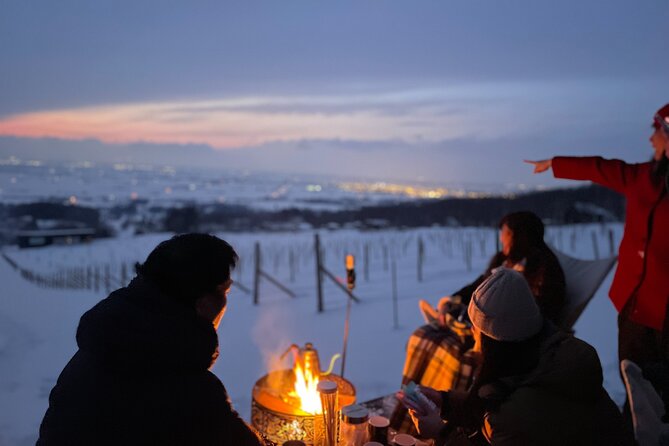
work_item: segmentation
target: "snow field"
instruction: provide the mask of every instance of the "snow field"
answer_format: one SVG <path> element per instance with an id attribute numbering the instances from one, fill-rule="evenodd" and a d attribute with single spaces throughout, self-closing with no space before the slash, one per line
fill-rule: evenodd
<path id="1" fill-rule="evenodd" d="M 320 232 L 324 266 L 343 281 L 345 277 L 344 258 L 348 252 L 356 255 L 357 286 L 354 292 L 363 302 L 353 303 L 345 375 L 356 386 L 359 399 L 365 400 L 396 391 L 400 383 L 406 339 L 423 322 L 416 303 L 421 297 L 433 303 L 477 277 L 483 270 L 496 248 L 497 231 L 492 228 L 435 228 L 365 232 L 346 230 Z M 221 355 L 213 370 L 222 379 L 238 411 L 246 418 L 250 415 L 251 390 L 256 380 L 277 364 L 277 358 L 292 343 L 313 342 L 319 352 L 322 366 L 326 367 L 331 356 L 342 350 L 346 295 L 326 278 L 323 287 L 325 312 L 317 313 L 315 263 L 312 232 L 298 233 L 265 233 L 217 234 L 230 242 L 240 255 L 240 262 L 232 278 L 251 290 L 253 283 L 254 243 L 261 243 L 263 269 L 293 291 L 298 296 L 292 299 L 264 278 L 260 283 L 260 305 L 253 306 L 251 295 L 233 286 L 228 310 L 219 329 Z M 79 316 L 107 294 L 104 289 L 65 290 L 39 287 L 25 280 L 5 261 L 0 261 L 0 381 L 0 446 L 34 444 L 41 419 L 48 404 L 48 394 L 63 367 L 76 350 L 74 337 Z M 120 278 L 119 265 L 126 264 L 128 280 L 132 275 L 130 265 L 137 261 L 143 261 L 156 244 L 170 236 L 166 233 L 95 241 L 88 245 L 57 246 L 28 250 L 9 247 L 3 251 L 22 268 L 45 274 L 92 266 L 113 268 L 115 277 Z M 624 391 L 618 375 L 616 352 L 616 313 L 607 296 L 611 273 L 575 327 L 577 335 L 596 347 L 604 368 L 605 386 L 617 403 L 624 401 Z M 594 258 L 596 249 L 602 257 L 609 254 L 609 230 L 617 248 L 622 232 L 622 224 L 605 225 L 577 225 L 547 228 L 546 240 L 568 254 L 581 258 Z M 394 327 L 391 272 L 393 259 L 396 265 L 399 328 Z M 418 263 L 419 239 L 424 247 L 422 281 L 418 281 Z M 335 372 L 339 373 L 341 362 L 337 362 Z M 281 366 L 290 367 L 287 359 Z"/>

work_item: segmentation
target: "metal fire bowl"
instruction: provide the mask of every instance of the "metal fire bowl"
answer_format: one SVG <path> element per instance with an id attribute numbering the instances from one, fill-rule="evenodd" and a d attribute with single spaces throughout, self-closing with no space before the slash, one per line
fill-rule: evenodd
<path id="1" fill-rule="evenodd" d="M 322 417 L 305 412 L 296 407 L 297 401 L 290 401 L 287 395 L 294 384 L 295 376 L 292 369 L 272 371 L 259 379 L 254 386 L 252 395 L 251 421 L 253 426 L 271 440 L 280 444 L 289 440 L 300 440 L 311 446 L 315 444 L 314 440 L 319 437 L 323 428 L 322 423 Z M 345 379 L 336 375 L 327 375 L 320 379 L 335 381 L 338 386 L 338 407 L 356 403 L 355 388 L 352 383 Z"/>

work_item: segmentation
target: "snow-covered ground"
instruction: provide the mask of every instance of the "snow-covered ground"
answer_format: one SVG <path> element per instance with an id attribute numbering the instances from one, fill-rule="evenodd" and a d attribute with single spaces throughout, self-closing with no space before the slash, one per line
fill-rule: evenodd
<path id="1" fill-rule="evenodd" d="M 412 331 L 422 323 L 416 302 L 422 298 L 434 302 L 474 279 L 484 268 L 495 249 L 496 230 L 469 228 L 427 228 L 414 230 L 394 230 L 373 232 L 339 231 L 320 233 L 326 267 L 338 277 L 345 277 L 344 257 L 348 252 L 356 255 L 357 286 L 354 292 L 363 302 L 353 305 L 345 376 L 355 384 L 360 401 L 394 392 L 400 384 L 405 342 Z M 292 299 L 266 280 L 261 283 L 260 305 L 254 306 L 250 295 L 234 287 L 228 310 L 219 330 L 222 354 L 213 370 L 226 385 L 236 408 L 245 418 L 250 415 L 251 391 L 255 381 L 267 372 L 269 362 L 293 343 L 314 342 L 323 363 L 342 350 L 346 296 L 328 280 L 324 286 L 325 312 L 316 312 L 316 277 L 313 250 L 313 232 L 298 233 L 217 234 L 232 243 L 242 258 L 233 278 L 250 289 L 252 283 L 254 242 L 261 243 L 264 269 L 294 291 L 297 297 Z M 5 261 L 0 260 L 0 446 L 34 444 L 50 391 L 63 367 L 76 350 L 74 335 L 81 314 L 107 295 L 105 290 L 62 290 L 41 288 L 27 281 Z M 119 265 L 142 261 L 155 245 L 170 235 L 164 233 L 144 236 L 101 240 L 88 245 L 51 247 L 27 250 L 8 247 L 3 251 L 22 268 L 42 274 L 96 266 L 102 271 L 107 264 L 115 277 L 120 278 Z M 605 386 L 616 402 L 623 402 L 624 391 L 618 375 L 616 352 L 616 313 L 607 296 L 611 273 L 577 324 L 575 334 L 597 347 L 605 372 Z M 547 240 L 565 252 L 579 258 L 594 258 L 593 233 L 601 256 L 609 254 L 608 230 L 612 230 L 617 247 L 623 226 L 615 224 L 554 227 L 548 229 Z M 391 273 L 394 258 L 397 274 L 399 327 L 394 327 Z M 425 257 L 422 282 L 417 279 L 417 258 L 419 239 L 425 244 Z M 471 268 L 467 267 L 465 252 L 471 253 Z"/>

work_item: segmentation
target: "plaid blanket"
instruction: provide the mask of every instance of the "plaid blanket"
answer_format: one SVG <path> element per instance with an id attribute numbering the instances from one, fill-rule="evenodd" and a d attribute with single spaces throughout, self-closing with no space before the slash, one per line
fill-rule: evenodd
<path id="1" fill-rule="evenodd" d="M 448 316 L 444 326 L 437 323 L 428 324 L 419 328 L 410 336 L 407 346 L 407 353 L 403 372 L 402 385 L 406 384 L 412 381 L 418 384 L 444 391 L 451 390 L 466 390 L 471 386 L 475 369 L 477 365 L 476 355 L 471 351 L 474 343 L 469 326 Z M 398 403 L 391 417 L 391 426 L 398 431 L 416 434 L 415 429 L 406 408 Z"/>

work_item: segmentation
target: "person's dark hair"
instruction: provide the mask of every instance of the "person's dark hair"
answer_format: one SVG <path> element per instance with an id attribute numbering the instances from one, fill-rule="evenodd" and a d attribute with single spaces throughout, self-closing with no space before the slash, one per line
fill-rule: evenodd
<path id="1" fill-rule="evenodd" d="M 557 258 L 551 249 L 544 241 L 544 225 L 541 219 L 535 214 L 529 211 L 520 211 L 504 215 L 499 224 L 500 229 L 505 224 L 513 232 L 509 254 L 498 252 L 491 260 L 487 269 L 490 270 L 504 264 L 508 260 L 514 264 L 525 260 L 523 274 L 545 317 L 555 323 L 559 323 L 559 318 L 563 308 L 565 300 L 566 285 L 563 271 Z"/>
<path id="2" fill-rule="evenodd" d="M 542 248 L 545 244 L 544 239 L 544 226 L 542 220 L 535 214 L 529 211 L 518 211 L 506 215 L 499 221 L 499 228 L 505 225 L 513 232 L 513 236 L 508 258 L 515 262 L 519 261 L 527 257 L 530 253 L 538 248 Z"/>
<path id="3" fill-rule="evenodd" d="M 195 233 L 177 235 L 168 240 L 161 242 L 149 255 L 143 264 L 137 263 L 135 269 L 138 275 L 156 285 L 162 293 L 188 305 L 194 305 L 197 299 L 208 293 L 215 293 L 217 286 L 227 281 L 238 260 L 238 256 L 230 244 L 214 235 Z"/>

